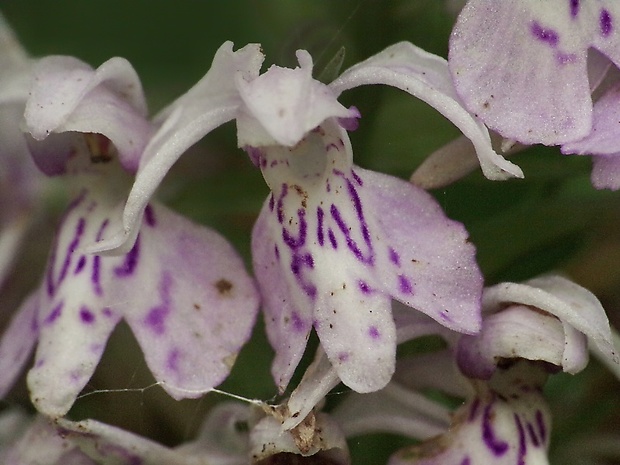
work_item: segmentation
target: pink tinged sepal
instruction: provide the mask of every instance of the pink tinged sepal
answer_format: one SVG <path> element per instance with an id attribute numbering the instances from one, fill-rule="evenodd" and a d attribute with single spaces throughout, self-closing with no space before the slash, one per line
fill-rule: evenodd
<path id="1" fill-rule="evenodd" d="M 210 69 L 207 73 L 195 86 L 155 117 L 155 122 L 159 124 L 159 128 L 147 145 L 142 156 L 136 178 L 123 213 L 123 227 L 105 240 L 88 248 L 88 252 L 95 253 L 106 252 L 111 253 L 126 252 L 132 247 L 138 232 L 138 228 L 148 202 L 170 168 L 186 150 L 214 129 L 236 117 L 241 101 L 235 84 L 236 78 L 242 81 L 248 81 L 257 77 L 264 57 L 258 44 L 251 44 L 234 52 L 232 42 L 225 42 L 217 51 Z"/>
<path id="2" fill-rule="evenodd" d="M 562 152 L 566 154 L 578 154 L 593 155 L 593 168 L 591 178 L 594 187 L 601 189 L 619 190 L 620 186 L 620 151 L 618 145 L 620 134 L 618 123 L 620 116 L 619 104 L 620 100 L 620 84 L 610 89 L 596 102 L 594 106 L 592 131 L 585 137 L 575 142 L 567 143 L 562 146 Z"/>
<path id="3" fill-rule="evenodd" d="M 328 86 L 338 95 L 348 89 L 367 84 L 384 84 L 398 88 L 426 102 L 455 124 L 474 145 L 484 175 L 489 178 L 499 180 L 511 177 L 523 177 L 523 172 L 519 167 L 506 160 L 493 150 L 488 130 L 478 119 L 464 108 L 453 85 L 446 60 L 438 56 L 429 53 L 407 42 L 401 42 L 387 48 L 378 54 L 350 68 Z"/>
<path id="4" fill-rule="evenodd" d="M 618 66 L 620 62 L 620 4 L 614 0 L 543 2 L 535 0 L 500 2 L 492 0 L 470 0 L 461 13 L 453 30 L 450 43 L 449 66 L 459 95 L 469 110 L 476 115 L 489 127 L 505 137 L 527 144 L 557 145 L 580 139 L 590 132 L 592 124 L 591 84 L 588 79 L 588 49 L 592 47 L 606 56 Z M 598 56 L 589 75 L 595 79 L 601 75 Z"/>
<path id="5" fill-rule="evenodd" d="M 26 106 L 25 117 L 27 129 L 33 138 L 30 148 L 39 167 L 48 175 L 57 175 L 66 172 L 68 162 L 80 151 L 76 144 L 76 135 L 66 133 L 96 133 L 105 135 L 114 145 L 124 168 L 131 172 L 136 172 L 144 148 L 153 130 L 146 118 L 147 110 L 139 78 L 129 62 L 121 58 L 112 58 L 95 70 L 88 65 L 72 57 L 52 56 L 39 60 L 34 69 L 34 82 Z M 54 146 L 54 151 L 45 143 L 36 143 L 51 136 Z M 73 170 L 81 171 L 84 167 L 72 167 Z"/>
<path id="6" fill-rule="evenodd" d="M 34 293 L 26 299 L 5 330 L 0 339 L 0 372 L 2 375 L 0 378 L 0 398 L 3 398 L 11 388 L 27 362 L 36 343 L 38 335 L 38 327 L 36 319 L 38 308 L 38 294 Z"/>
<path id="7" fill-rule="evenodd" d="M 536 366 L 521 365 L 513 367 L 507 373 L 499 373 L 492 385 L 476 384 L 476 395 L 455 412 L 450 428 L 442 435 L 408 448 L 399 451 L 390 458 L 388 465 L 460 465 L 493 464 L 548 465 L 547 453 L 549 442 L 551 423 L 551 416 L 541 391 L 540 383 L 546 376 L 540 374 Z"/>
<path id="8" fill-rule="evenodd" d="M 260 147 L 273 145 L 294 146 L 309 132 L 318 126 L 326 119 L 331 117 L 342 118 L 354 118 L 360 115 L 355 109 L 348 110 L 336 100 L 336 96 L 330 88 L 312 77 L 312 57 L 304 50 L 297 50 L 297 56 L 300 66 L 294 69 L 273 66 L 263 74 L 249 82 L 239 77 L 237 79 L 239 93 L 244 105 L 243 110 L 237 118 L 238 138 L 238 147 Z"/>
<path id="9" fill-rule="evenodd" d="M 119 320 L 125 318 L 140 344 L 149 367 L 162 387 L 175 398 L 198 397 L 220 383 L 228 374 L 238 351 L 250 336 L 258 305 L 257 292 L 240 259 L 227 242 L 213 231 L 196 225 L 160 206 L 149 206 L 137 242 L 127 255 L 109 257 L 83 254 L 82 247 L 104 236 L 118 210 L 99 205 L 97 198 L 83 195 L 73 203 L 66 214 L 52 253 L 46 276 L 40 290 L 39 318 L 40 338 L 35 364 L 27 377 L 33 400 L 38 409 L 53 417 L 65 414 L 90 378 L 103 352 L 108 337 Z"/>

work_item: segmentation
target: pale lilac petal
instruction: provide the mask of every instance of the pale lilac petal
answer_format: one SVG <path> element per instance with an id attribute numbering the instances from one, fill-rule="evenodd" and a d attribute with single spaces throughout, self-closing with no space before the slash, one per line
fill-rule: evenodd
<path id="1" fill-rule="evenodd" d="M 117 307 L 127 320 L 144 352 L 147 364 L 162 387 L 175 398 L 197 398 L 222 382 L 227 377 L 241 347 L 250 337 L 258 309 L 258 295 L 253 282 L 246 272 L 242 260 L 224 238 L 210 229 L 196 225 L 163 207 L 152 206 L 135 246 L 141 248 L 136 258 L 137 263 L 127 262 L 127 273 L 116 269 L 116 286 L 124 287 L 126 295 L 139 285 L 142 295 L 133 297 L 126 307 Z"/>
<path id="2" fill-rule="evenodd" d="M 35 140 L 43 140 L 53 133 L 75 132 L 104 134 L 113 143 L 125 168 L 131 171 L 136 171 L 143 150 L 151 133 L 150 123 L 146 120 L 146 108 L 139 79 L 128 61 L 120 58 L 114 58 L 101 65 L 97 70 L 93 70 L 86 64 L 72 57 L 53 56 L 40 60 L 34 70 L 35 76 L 31 93 L 26 105 L 25 118 L 28 130 Z M 32 144 L 33 156 L 41 168 L 51 175 L 58 174 L 58 165 L 65 166 L 73 148 L 69 146 L 59 151 L 58 160 L 53 162 L 45 159 L 53 156 L 43 145 Z M 48 169 L 50 163 L 57 167 L 52 170 Z M 43 147 L 43 152 L 39 154 L 38 147 Z"/>
<path id="3" fill-rule="evenodd" d="M 609 155 L 618 153 L 618 139 L 620 136 L 620 129 L 618 128 L 620 119 L 620 85 L 616 85 L 605 93 L 594 105 L 593 120 L 593 124 L 591 132 L 585 137 L 576 141 L 562 145 L 562 152 L 566 154 Z"/>
<path id="4" fill-rule="evenodd" d="M 242 261 L 226 241 L 211 230 L 196 225 L 162 207 L 152 206 L 148 208 L 139 239 L 128 254 L 120 256 L 99 256 L 83 255 L 81 247 L 102 237 L 118 215 L 120 208 L 111 208 L 97 196 L 84 194 L 73 202 L 67 211 L 52 253 L 41 292 L 39 324 L 41 334 L 34 367 L 28 377 L 33 399 L 39 410 L 53 416 L 65 414 L 92 374 L 103 352 L 107 338 L 122 316 L 127 320 L 144 352 L 147 363 L 158 381 L 175 398 L 196 397 L 210 390 L 226 377 L 242 344 L 249 338 L 258 307 L 258 298 L 253 282 L 245 271 Z"/>
<path id="5" fill-rule="evenodd" d="M 380 272 L 392 297 L 428 315 L 446 327 L 459 332 L 474 333 L 480 329 L 480 301 L 482 278 L 476 262 L 474 248 L 468 241 L 468 234 L 462 225 L 447 218 L 436 201 L 424 191 L 396 178 L 373 172 L 359 169 L 358 174 L 369 190 L 363 193 L 369 210 L 375 212 L 380 228 L 388 238 L 386 250 L 391 267 L 387 266 Z M 412 293 L 406 292 L 408 288 L 407 281 L 411 284 Z"/>
<path id="6" fill-rule="evenodd" d="M 346 465 L 350 463 L 348 447 L 343 433 L 336 422 L 324 413 L 311 414 L 301 424 L 291 431 L 283 431 L 280 423 L 276 418 L 266 417 L 260 420 L 252 429 L 250 435 L 250 455 L 256 463 L 264 460 L 278 462 L 277 455 L 283 453 L 295 454 L 305 457 L 317 455 L 316 461 Z"/>
<path id="7" fill-rule="evenodd" d="M 4 331 L 0 339 L 0 372 L 2 375 L 0 378 L 0 398 L 3 398 L 11 388 L 24 367 L 37 341 L 38 331 L 36 318 L 38 309 L 38 296 L 36 293 L 29 296 L 24 302 L 19 310 L 13 317 L 9 325 Z"/>
<path id="8" fill-rule="evenodd" d="M 300 49 L 297 53 L 300 67 L 293 69 L 274 66 L 260 76 L 249 82 L 242 79 L 238 80 L 239 93 L 245 106 L 244 111 L 248 113 L 248 117 L 237 117 L 238 137 L 238 146 L 243 147 L 247 146 L 258 147 L 278 144 L 291 147 L 301 140 L 308 132 L 316 127 L 329 117 L 353 117 L 357 114 L 355 110 L 348 110 L 337 101 L 336 97 L 329 88 L 312 77 L 312 57 L 305 51 Z M 264 134 L 260 134 L 261 127 Z"/>
<path id="9" fill-rule="evenodd" d="M 486 289 L 483 298 L 483 307 L 490 310 L 497 309 L 508 303 L 515 303 L 531 306 L 552 314 L 560 320 L 564 326 L 569 325 L 586 335 L 591 342 L 611 361 L 618 364 L 618 356 L 613 345 L 611 333 L 608 320 L 604 310 L 597 298 L 590 292 L 582 287 L 560 276 L 549 275 L 533 279 L 520 284 L 510 283 L 503 283 Z"/>
<path id="10" fill-rule="evenodd" d="M 587 66 L 587 49 L 593 46 L 613 61 L 616 65 L 620 64 L 620 33 L 617 25 L 620 20 L 620 5 L 612 0 L 601 0 L 585 2 L 542 2 L 535 0 L 516 2 L 497 2 L 493 0 L 470 0 L 460 14 L 451 37 L 449 61 L 456 88 L 468 109 L 477 115 L 492 129 L 504 136 L 528 144 L 540 143 L 554 145 L 580 139 L 589 133 L 592 123 L 592 104 Z"/>
<path id="11" fill-rule="evenodd" d="M 273 146 L 260 153 L 260 166 L 272 192 L 262 211 L 253 235 L 253 251 L 255 274 L 265 297 L 264 307 L 268 334 L 277 354 L 272 371 L 280 388 L 286 386 L 303 350 L 310 326 L 314 326 L 324 349 L 342 381 L 357 392 L 367 392 L 379 389 L 387 384 L 394 370 L 396 338 L 394 322 L 391 313 L 391 298 L 396 299 L 429 315 L 450 329 L 476 333 L 480 324 L 480 297 L 482 280 L 474 258 L 475 253 L 462 226 L 446 218 L 438 204 L 427 193 L 404 181 L 351 166 L 351 150 L 346 133 L 333 122 L 327 122 L 311 133 L 292 150 Z"/>
<path id="12" fill-rule="evenodd" d="M 446 117 L 468 137 L 474 145 L 483 172 L 489 179 L 505 179 L 509 177 L 523 177 L 522 169 L 497 154 L 493 149 L 487 128 L 465 109 L 455 91 L 445 59 L 427 52 L 407 42 L 402 42 L 387 48 L 378 54 L 348 69 L 340 77 L 330 84 L 330 88 L 338 95 L 345 90 L 365 84 L 384 84 L 396 87 L 426 102 Z"/>
<path id="13" fill-rule="evenodd" d="M 269 201 L 266 201 L 255 223 L 252 234 L 252 257 L 254 265 L 254 271 L 259 287 L 268 291 L 262 292 L 263 308 L 267 334 L 275 353 L 271 371 L 279 391 L 284 392 L 304 352 L 313 322 L 313 315 L 311 309 L 305 304 L 303 295 L 299 296 L 289 290 L 289 284 L 287 283 L 288 269 L 282 266 L 279 248 L 272 238 L 274 226 L 269 210 Z"/>

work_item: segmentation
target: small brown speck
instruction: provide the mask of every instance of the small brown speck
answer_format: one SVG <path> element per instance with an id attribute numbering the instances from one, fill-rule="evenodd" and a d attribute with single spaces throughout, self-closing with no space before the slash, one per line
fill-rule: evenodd
<path id="1" fill-rule="evenodd" d="M 220 295 L 228 295 L 230 294 L 233 287 L 232 283 L 225 279 L 223 278 L 221 279 L 215 283 L 215 286 L 218 291 Z"/>

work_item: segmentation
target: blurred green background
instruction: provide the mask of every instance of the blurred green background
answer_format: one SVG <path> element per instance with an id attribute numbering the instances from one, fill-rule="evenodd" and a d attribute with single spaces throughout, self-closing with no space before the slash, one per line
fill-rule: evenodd
<path id="1" fill-rule="evenodd" d="M 193 85 L 208 69 L 216 49 L 226 40 L 232 40 L 237 48 L 251 42 L 260 42 L 267 57 L 264 70 L 270 65 L 295 66 L 295 49 L 309 49 L 319 72 L 341 47 L 346 47 L 345 68 L 399 41 L 407 40 L 432 52 L 447 57 L 447 42 L 454 17 L 440 0 L 239 0 L 224 1 L 66 0 L 1 0 L 0 8 L 32 56 L 61 54 L 77 56 L 95 67 L 114 55 L 129 59 L 140 75 L 153 114 Z M 469 229 L 488 283 L 524 279 L 552 270 L 560 270 L 599 295 L 616 325 L 620 328 L 620 235 L 620 200 L 616 193 L 593 190 L 589 182 L 590 160 L 586 157 L 565 157 L 553 148 L 531 148 L 514 158 L 526 173 L 526 179 L 492 183 L 476 172 L 452 186 L 432 192 L 452 218 L 463 221 Z M 166 203 L 197 221 L 219 229 L 248 258 L 251 226 L 267 193 L 263 180 L 236 145 L 234 125 L 230 124 L 215 131 L 190 150 L 170 173 L 159 194 Z M 87 391 L 122 390 L 109 393 L 96 392 L 79 400 L 71 415 L 78 418 L 90 415 L 173 445 L 192 437 L 208 407 L 223 398 L 213 393 L 198 401 L 173 402 L 157 387 L 143 389 L 153 382 L 128 328 L 121 324 L 113 336 L 111 344 Z M 375 86 L 348 91 L 341 99 L 345 105 L 356 105 L 362 113 L 359 129 L 351 135 L 356 164 L 407 178 L 426 156 L 459 134 L 457 130 L 434 110 L 400 91 Z M 558 421 L 553 443 L 557 450 L 583 426 L 601 430 L 618 427 L 618 383 L 594 364 L 585 375 L 574 377 L 560 376 L 549 384 Z M 271 353 L 260 326 L 251 344 L 244 350 L 223 390 L 268 401 L 275 392 L 269 373 Z M 393 448 L 409 442 L 379 435 L 352 441 L 355 463 L 383 463 Z M 23 382 L 7 402 L 25 402 Z"/>

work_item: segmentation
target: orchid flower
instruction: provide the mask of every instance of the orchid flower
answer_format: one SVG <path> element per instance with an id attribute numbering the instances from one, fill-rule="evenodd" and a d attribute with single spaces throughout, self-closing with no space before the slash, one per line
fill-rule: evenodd
<path id="1" fill-rule="evenodd" d="M 242 261 L 225 239 L 209 229 L 194 224 L 158 203 L 149 204 L 131 250 L 119 256 L 88 255 L 83 246 L 106 237 L 108 232 L 117 228 L 120 212 L 145 147 L 155 129 L 146 117 L 147 111 L 139 80 L 131 65 L 125 59 L 113 58 L 95 69 L 71 57 L 47 57 L 38 62 L 25 114 L 26 125 L 31 137 L 29 143 L 35 162 L 48 175 L 63 175 L 75 194 L 61 221 L 42 283 L 22 311 L 36 314 L 31 331 L 37 331 L 39 340 L 34 365 L 27 376 L 34 406 L 50 416 L 61 416 L 67 412 L 92 375 L 114 327 L 122 318 L 130 326 L 158 383 L 174 398 L 198 397 L 223 381 L 228 374 L 241 347 L 249 339 L 258 307 L 258 298 L 254 283 L 246 272 Z"/>
<path id="2" fill-rule="evenodd" d="M 238 145 L 246 150 L 271 189 L 253 230 L 252 245 L 254 268 L 261 292 L 268 336 L 276 354 L 271 371 L 281 392 L 286 388 L 306 346 L 311 329 L 315 329 L 328 358 L 343 383 L 360 392 L 376 390 L 388 383 L 395 367 L 396 329 L 391 313 L 392 298 L 433 317 L 452 330 L 474 334 L 479 328 L 479 303 L 482 280 L 463 226 L 446 218 L 436 201 L 421 189 L 401 180 L 354 166 L 346 128 L 354 127 L 360 115 L 356 108 L 345 109 L 336 99 L 342 91 L 362 84 L 390 84 L 428 101 L 466 130 L 482 148 L 486 144 L 482 129 L 457 103 L 450 93 L 445 62 L 406 43 L 397 44 L 348 70 L 328 86 L 312 79 L 312 59 L 306 51 L 298 51 L 299 68 L 291 69 L 274 66 L 260 75 L 263 57 L 258 45 L 249 45 L 235 52 L 228 41 L 217 51 L 211 69 L 199 83 L 158 116 L 161 126 L 146 148 L 137 177 L 124 211 L 124 228 L 120 233 L 89 248 L 96 252 L 131 249 L 151 194 L 174 162 L 190 146 L 215 127 L 235 118 L 237 125 Z"/>
<path id="3" fill-rule="evenodd" d="M 429 355 L 440 361 L 442 376 L 425 377 L 423 367 L 428 364 L 428 354 L 422 356 L 422 360 L 404 360 L 389 390 L 371 394 L 378 398 L 366 400 L 363 394 L 347 400 L 334 414 L 346 432 L 348 422 L 356 426 L 356 433 L 379 429 L 402 432 L 409 426 L 409 436 L 425 439 L 441 425 L 441 414 L 414 397 L 408 397 L 398 386 L 416 389 L 432 387 L 453 395 L 464 396 L 467 400 L 452 416 L 451 424 L 444 433 L 396 453 L 390 460 L 390 464 L 458 465 L 480 463 L 546 464 L 551 427 L 551 415 L 541 390 L 549 374 L 559 370 L 576 373 L 587 364 L 587 340 L 591 342 L 613 363 L 618 364 L 618 359 L 605 313 L 597 299 L 588 291 L 559 276 L 546 276 L 521 283 L 503 283 L 486 289 L 483 298 L 484 319 L 481 332 L 477 335 L 463 335 L 450 346 L 458 364 L 459 374 L 454 373 L 456 365 L 447 363 L 446 352 Z M 454 376 L 469 380 L 471 388 L 464 390 Z M 398 405 L 383 412 L 376 407 L 385 403 Z M 406 418 L 404 412 L 413 413 L 414 418 Z"/>
<path id="4" fill-rule="evenodd" d="M 93 420 L 75 422 L 60 418 L 54 423 L 40 416 L 15 444 L 6 451 L 6 456 L 14 461 L 2 462 L 8 465 L 53 465 L 76 464 L 88 465 L 101 463 L 120 465 L 247 465 L 259 463 L 280 463 L 292 457 L 300 459 L 304 457 L 336 465 L 346 465 L 350 463 L 347 444 L 337 424 L 326 414 L 318 413 L 304 431 L 305 435 L 290 432 L 282 433 L 276 420 L 253 406 L 232 402 L 226 402 L 218 404 L 209 414 L 196 438 L 173 449 L 116 427 Z M 72 457 L 79 457 L 83 462 L 69 462 Z M 62 451 L 65 462 L 57 460 Z"/>

